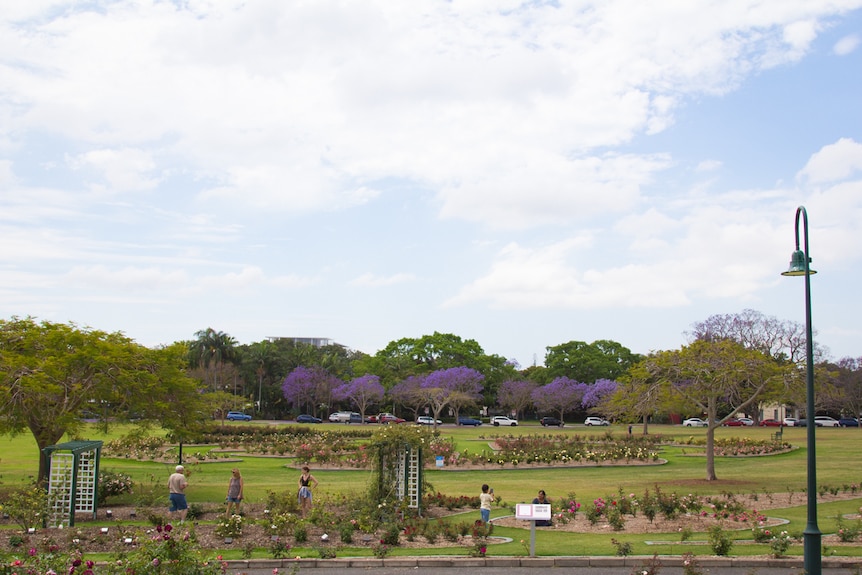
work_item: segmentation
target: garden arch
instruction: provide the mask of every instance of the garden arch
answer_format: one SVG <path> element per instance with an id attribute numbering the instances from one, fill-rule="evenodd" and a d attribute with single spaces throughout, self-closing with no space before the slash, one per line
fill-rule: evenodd
<path id="1" fill-rule="evenodd" d="M 421 509 L 424 473 L 423 469 L 424 461 L 423 455 L 424 447 L 430 443 L 430 436 L 422 427 L 389 426 L 375 433 L 371 442 L 372 452 L 376 453 L 376 480 L 373 484 L 374 498 L 381 503 L 391 502 L 400 504 L 409 509 L 414 509 L 421 514 Z"/>
<path id="2" fill-rule="evenodd" d="M 48 463 L 49 527 L 74 526 L 75 514 L 79 512 L 91 512 L 95 519 L 98 502 L 98 485 L 100 458 L 102 441 L 79 440 L 49 446 L 43 449 Z"/>

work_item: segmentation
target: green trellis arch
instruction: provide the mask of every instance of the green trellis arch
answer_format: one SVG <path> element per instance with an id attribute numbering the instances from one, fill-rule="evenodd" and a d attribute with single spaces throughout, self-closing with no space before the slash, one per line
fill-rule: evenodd
<path id="1" fill-rule="evenodd" d="M 398 505 L 421 512 L 422 493 L 424 486 L 424 451 L 430 444 L 432 434 L 423 427 L 390 424 L 376 431 L 371 440 L 370 451 L 376 456 L 375 478 L 372 484 L 372 498 L 381 504 Z"/>
<path id="2" fill-rule="evenodd" d="M 80 440 L 67 442 L 46 447 L 43 451 L 48 461 L 48 489 L 50 505 L 49 526 L 74 525 L 75 514 L 79 512 L 92 513 L 95 519 L 98 503 L 98 483 L 101 448 L 104 442 Z"/>

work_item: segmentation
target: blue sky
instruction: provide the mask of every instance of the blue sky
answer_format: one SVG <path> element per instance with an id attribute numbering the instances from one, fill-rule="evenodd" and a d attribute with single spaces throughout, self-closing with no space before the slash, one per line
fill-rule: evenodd
<path id="1" fill-rule="evenodd" d="M 392 340 L 439 332 L 456 334 L 525 366 L 542 362 L 546 347 L 574 340 L 614 339 L 638 353 L 680 347 L 694 322 L 750 308 L 786 320 L 804 322 L 803 280 L 781 278 L 794 248 L 794 210 L 805 204 L 810 220 L 814 328 L 832 357 L 862 356 L 859 298 L 862 183 L 862 0 L 668 1 L 605 0 L 592 2 L 435 1 L 285 2 L 280 0 L 92 1 L 12 0 L 0 11 L 0 317 L 25 316 L 121 331 L 147 346 L 187 339 L 209 326 L 248 344 L 271 336 L 317 336 L 372 354 Z"/>

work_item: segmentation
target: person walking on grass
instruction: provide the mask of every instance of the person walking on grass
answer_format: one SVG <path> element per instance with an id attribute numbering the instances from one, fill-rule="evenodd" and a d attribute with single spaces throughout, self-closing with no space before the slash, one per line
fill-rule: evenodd
<path id="1" fill-rule="evenodd" d="M 238 467 L 231 470 L 231 477 L 229 482 L 226 500 L 227 504 L 226 516 L 230 518 L 232 509 L 235 508 L 238 515 L 243 496 L 244 482 Z"/>
<path id="2" fill-rule="evenodd" d="M 174 473 L 170 475 L 168 483 L 170 503 L 169 512 L 171 516 L 178 514 L 180 522 L 184 522 L 188 512 L 188 505 L 186 499 L 185 492 L 188 482 L 184 473 L 184 467 L 181 465 L 176 465 Z"/>
<path id="3" fill-rule="evenodd" d="M 312 489 L 317 488 L 318 482 L 310 472 L 309 466 L 303 466 L 301 475 L 298 482 L 299 488 L 298 494 L 301 516 L 305 518 L 312 505 Z"/>

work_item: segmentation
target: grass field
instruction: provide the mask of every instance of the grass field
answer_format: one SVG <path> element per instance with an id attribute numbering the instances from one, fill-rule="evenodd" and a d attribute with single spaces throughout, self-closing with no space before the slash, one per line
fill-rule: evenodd
<path id="1" fill-rule="evenodd" d="M 484 469 L 429 468 L 424 479 L 436 491 L 449 495 L 478 495 L 482 483 L 489 483 L 507 506 L 530 501 L 538 489 L 544 489 L 552 500 L 573 493 L 584 503 L 621 492 L 641 494 L 658 486 L 665 492 L 706 495 L 758 493 L 798 493 L 799 506 L 781 511 L 780 516 L 790 520 L 788 530 L 801 531 L 804 526 L 807 476 L 806 428 L 785 428 L 783 438 L 796 448 L 789 452 L 765 457 L 716 457 L 717 481 L 705 481 L 705 460 L 700 449 L 688 446 L 662 447 L 660 455 L 666 464 L 646 466 L 593 466 L 565 468 L 501 468 L 490 466 Z M 294 459 L 238 454 L 235 460 L 190 465 L 189 502 L 223 502 L 231 469 L 237 465 L 243 472 L 246 502 L 263 502 L 268 491 L 295 490 L 298 474 Z M 817 428 L 817 486 L 845 490 L 860 484 L 860 444 L 862 433 L 859 429 Z M 577 426 L 547 429 L 535 424 L 510 428 L 441 426 L 441 432 L 454 438 L 459 451 L 479 452 L 488 448 L 488 442 L 498 435 L 544 434 L 625 435 L 628 427 L 592 428 Z M 0 489 L 28 483 L 38 470 L 36 444 L 28 434 L 15 437 L 0 436 Z M 571 533 L 543 531 L 536 547 L 539 555 L 613 555 L 608 532 L 572 535 Z M 311 470 L 320 482 L 318 497 L 364 492 L 371 472 L 341 469 L 315 469 Z M 175 464 L 117 458 L 102 458 L 101 468 L 130 474 L 136 482 L 162 487 Z M 836 516 L 858 512 L 862 499 L 821 504 L 818 509 L 820 529 L 826 533 L 836 530 Z M 706 429 L 651 425 L 648 432 L 675 438 L 683 445 L 692 437 L 705 437 Z M 513 538 L 513 543 L 494 547 L 495 554 L 523 554 L 523 530 L 501 528 L 497 534 Z M 720 428 L 716 437 L 739 436 L 767 440 L 775 430 L 768 428 Z M 643 535 L 614 533 L 615 539 L 632 542 L 635 554 L 667 553 L 671 551 L 646 545 Z M 108 441 L 121 436 L 128 429 L 115 427 L 106 436 L 93 427 L 83 437 Z M 764 554 L 762 546 L 734 547 L 733 555 Z M 862 547 L 841 548 L 841 555 L 862 555 Z M 697 554 L 709 554 L 708 548 L 694 546 L 684 549 Z M 649 538 L 679 541 L 678 533 Z M 509 513 L 507 508 L 494 509 L 492 517 Z M 795 546 L 789 554 L 801 554 L 801 546 Z M 322 424 L 323 428 L 338 429 L 334 424 Z"/>

